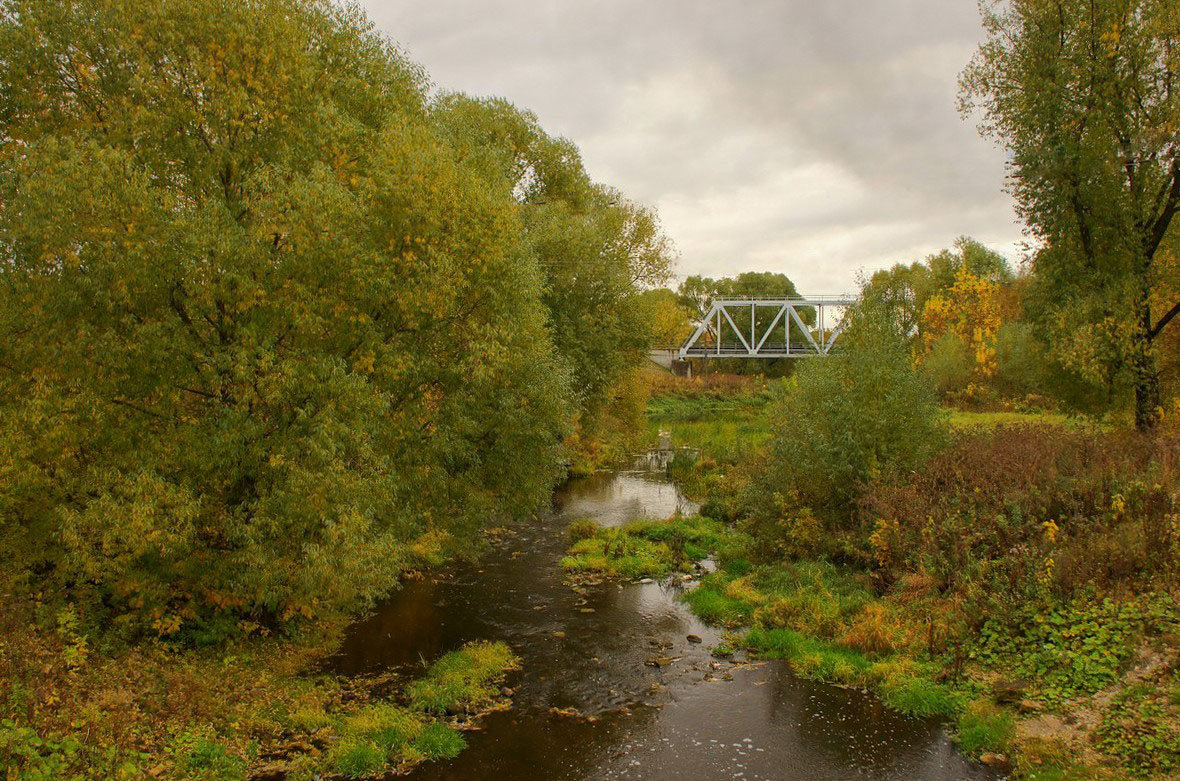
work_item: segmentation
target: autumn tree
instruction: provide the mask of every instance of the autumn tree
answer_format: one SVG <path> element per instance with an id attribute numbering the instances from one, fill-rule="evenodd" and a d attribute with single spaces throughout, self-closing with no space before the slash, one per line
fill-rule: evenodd
<path id="1" fill-rule="evenodd" d="M 6 575 L 28 588 L 105 610 L 130 629 L 170 633 L 230 614 L 263 625 L 355 607 L 389 589 L 400 572 L 472 538 L 482 523 L 542 507 L 560 473 L 562 439 L 572 416 L 569 363 L 555 354 L 544 296 L 548 283 L 513 187 L 437 129 L 421 69 L 406 61 L 360 14 L 320 0 L 3 0 L 0 9 L 0 558 Z"/>
<path id="2" fill-rule="evenodd" d="M 861 292 L 867 306 L 876 310 L 893 329 L 899 338 L 906 341 L 917 356 L 928 347 L 923 320 L 928 301 L 935 297 L 944 296 L 955 284 L 960 274 L 965 273 L 978 280 L 1001 288 L 1013 282 L 1012 271 L 1004 257 L 975 239 L 964 236 L 956 240 L 954 246 L 907 265 L 902 263 L 875 272 L 863 285 Z"/>
<path id="3" fill-rule="evenodd" d="M 1180 309 L 1178 300 L 1154 306 L 1152 293 L 1161 287 L 1160 249 L 1174 232 L 1180 197 L 1180 5 L 1169 0 L 990 0 L 981 5 L 986 39 L 961 77 L 963 109 L 982 111 L 981 131 L 1002 141 L 1010 156 L 1012 190 L 1022 215 L 1043 247 L 1033 260 L 1038 294 L 1046 303 L 1043 325 L 1054 330 L 1057 351 L 1062 360 L 1091 375 L 1129 373 L 1134 388 L 1136 425 L 1145 430 L 1155 422 L 1160 399 L 1155 341 Z"/>
<path id="4" fill-rule="evenodd" d="M 923 347 L 927 356 L 940 338 L 952 337 L 965 346 L 973 364 L 973 372 L 978 379 L 988 379 L 996 373 L 996 340 L 1001 324 L 1001 292 L 998 285 L 974 275 L 965 268 L 961 268 L 956 276 L 955 281 L 947 290 L 926 300 L 921 319 Z"/>
<path id="5" fill-rule="evenodd" d="M 654 341 L 651 314 L 642 297 L 644 291 L 667 280 L 675 252 L 653 212 L 632 202 L 616 190 L 590 181 L 576 147 L 570 141 L 547 134 L 534 115 L 500 99 L 480 99 L 458 94 L 446 94 L 433 105 L 434 119 L 454 143 L 512 190 L 522 224 L 524 249 L 536 260 L 542 274 L 543 300 L 556 349 L 573 381 L 583 422 L 594 417 L 610 400 L 630 369 L 639 364 Z"/>

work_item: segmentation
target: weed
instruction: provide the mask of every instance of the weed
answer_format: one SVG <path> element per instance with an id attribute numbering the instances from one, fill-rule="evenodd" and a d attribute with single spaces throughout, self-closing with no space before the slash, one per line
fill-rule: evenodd
<path id="1" fill-rule="evenodd" d="M 466 741 L 462 734 L 447 725 L 439 723 L 435 723 L 426 727 L 413 742 L 413 747 L 422 753 L 427 759 L 451 759 L 458 755 L 466 746 Z"/>
<path id="2" fill-rule="evenodd" d="M 1015 730 L 1015 720 L 1011 711 L 1000 708 L 989 702 L 979 700 L 970 702 L 959 717 L 955 739 L 961 750 L 972 756 L 977 756 L 986 751 L 1001 753 L 1007 752 Z"/>
<path id="3" fill-rule="evenodd" d="M 519 667 L 519 660 L 503 642 L 476 641 L 467 644 L 460 650 L 448 653 L 432 664 L 423 678 L 410 684 L 406 689 L 411 708 L 418 711 L 443 715 L 450 712 L 471 712 L 491 702 L 498 694 L 497 682 L 509 671 Z"/>
<path id="4" fill-rule="evenodd" d="M 1136 776 L 1145 777 L 1168 774 L 1180 769 L 1180 731 L 1176 727 L 1178 714 L 1164 703 L 1155 688 L 1147 684 L 1137 684 L 1126 689 L 1110 705 L 1096 731 L 1096 746 L 1105 754 L 1113 758 L 1124 768 Z"/>

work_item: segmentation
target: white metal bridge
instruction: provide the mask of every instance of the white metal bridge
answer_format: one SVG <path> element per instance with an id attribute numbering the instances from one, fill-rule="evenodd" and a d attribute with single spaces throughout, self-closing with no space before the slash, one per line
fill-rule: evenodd
<path id="1" fill-rule="evenodd" d="M 828 356 L 842 328 L 846 309 L 855 302 L 856 296 L 841 295 L 791 298 L 716 298 L 695 331 L 678 350 L 678 359 L 697 358 L 788 358 Z"/>

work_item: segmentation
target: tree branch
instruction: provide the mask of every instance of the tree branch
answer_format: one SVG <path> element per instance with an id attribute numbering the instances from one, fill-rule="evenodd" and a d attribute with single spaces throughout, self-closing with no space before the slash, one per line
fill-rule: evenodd
<path id="1" fill-rule="evenodd" d="M 1174 306 L 1169 309 L 1151 329 L 1148 335 L 1148 340 L 1153 341 L 1167 324 L 1178 314 L 1180 314 L 1180 302 L 1177 302 Z"/>

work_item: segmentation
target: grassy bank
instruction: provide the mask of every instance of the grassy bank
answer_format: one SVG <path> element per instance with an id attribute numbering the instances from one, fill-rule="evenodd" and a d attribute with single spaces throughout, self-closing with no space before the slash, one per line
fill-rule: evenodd
<path id="1" fill-rule="evenodd" d="M 12 779 L 136 779 L 145 777 L 231 781 L 258 773 L 308 779 L 326 774 L 365 778 L 407 768 L 424 761 L 453 757 L 466 745 L 461 731 L 485 710 L 503 705 L 498 682 L 519 663 L 504 644 L 474 643 L 446 655 L 415 675 L 344 679 L 316 672 L 325 647 L 331 647 L 330 636 L 239 641 L 217 650 L 186 648 L 159 642 L 124 647 L 93 645 L 68 609 L 47 619 L 21 610 L 5 610 L 0 638 L 0 678 L 9 683 L 0 697 L 0 765 Z"/>
<path id="2" fill-rule="evenodd" d="M 677 445 L 701 449 L 697 460 L 670 469 L 703 503 L 702 514 L 731 520 L 748 545 L 715 548 L 720 567 L 685 597 L 695 612 L 712 623 L 732 627 L 734 642 L 763 657 L 786 659 L 800 676 L 877 692 L 886 704 L 906 714 L 946 718 L 962 751 L 1026 778 L 1173 778 L 1180 769 L 1180 616 L 1176 588 L 1180 559 L 1180 526 L 1172 509 L 1176 482 L 1174 437 L 1166 431 L 1152 440 L 1043 413 L 943 411 L 950 439 L 916 471 L 899 477 L 882 471 L 857 488 L 855 503 L 837 513 L 759 497 L 758 461 L 773 434 L 773 402 L 757 405 L 743 386 L 728 403 L 719 392 L 694 394 L 680 386 L 652 399 L 650 427 L 678 432 Z M 745 445 L 717 432 L 753 432 Z"/>

